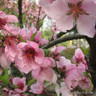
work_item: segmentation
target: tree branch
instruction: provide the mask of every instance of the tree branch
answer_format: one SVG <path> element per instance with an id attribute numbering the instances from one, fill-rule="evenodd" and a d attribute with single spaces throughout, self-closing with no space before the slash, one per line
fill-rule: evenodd
<path id="1" fill-rule="evenodd" d="M 18 5 L 19 15 L 18 19 L 19 17 L 19 23 L 21 28 L 23 28 L 23 24 L 22 17 L 22 0 L 18 0 Z"/>
<path id="2" fill-rule="evenodd" d="M 49 48 L 53 46 L 62 42 L 65 42 L 69 40 L 79 39 L 86 38 L 86 36 L 78 34 L 77 32 L 76 34 L 72 34 L 64 36 L 65 37 L 58 38 L 54 40 L 43 46 L 43 48 Z"/>

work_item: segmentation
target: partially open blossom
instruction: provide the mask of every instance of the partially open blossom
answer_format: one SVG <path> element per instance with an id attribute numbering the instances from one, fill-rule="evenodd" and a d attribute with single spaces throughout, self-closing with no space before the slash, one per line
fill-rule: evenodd
<path id="1" fill-rule="evenodd" d="M 18 87 L 15 89 L 16 92 L 21 93 L 26 91 L 27 90 L 26 79 L 25 77 L 22 78 L 16 77 L 14 78 L 13 78 L 12 82 L 14 82 L 12 83 Z"/>
<path id="2" fill-rule="evenodd" d="M 39 44 L 44 45 L 49 42 L 47 41 L 49 40 L 44 39 L 46 38 L 41 38 L 41 32 L 39 31 L 37 31 L 37 33 L 34 39 L 35 39 L 35 41 Z"/>
<path id="3" fill-rule="evenodd" d="M 78 64 L 81 63 L 85 65 L 86 67 L 86 69 L 88 69 L 86 59 L 85 61 L 85 57 L 81 49 L 79 48 L 78 47 L 75 51 L 75 54 L 72 59 L 73 59 L 74 62 Z"/>
<path id="4" fill-rule="evenodd" d="M 67 71 L 76 67 L 76 65 L 71 63 L 70 60 L 66 59 L 65 57 L 61 56 L 59 61 L 57 61 L 57 65 L 59 69 L 60 68 L 61 71 Z"/>
<path id="5" fill-rule="evenodd" d="M 66 49 L 64 46 L 57 46 L 53 54 L 55 54 L 55 55 Z"/>
<path id="6" fill-rule="evenodd" d="M 62 51 L 66 49 L 66 47 L 62 46 L 57 46 L 54 51 L 52 57 L 57 59 L 58 60 L 59 60 L 61 55 L 59 53 Z"/>
<path id="7" fill-rule="evenodd" d="M 38 82 L 35 84 L 33 84 L 29 87 L 32 88 L 28 91 L 31 92 L 35 94 L 42 94 L 44 90 L 44 86 L 43 83 Z"/>
<path id="8" fill-rule="evenodd" d="M 43 62 L 44 54 L 43 49 L 39 48 L 39 45 L 36 43 L 32 41 L 27 41 L 27 43 L 22 42 L 17 45 L 18 53 L 16 56 L 15 61 L 16 65 L 20 71 L 26 73 L 27 74 L 28 73 L 33 69 L 38 69 L 42 63 Z"/>
<path id="9" fill-rule="evenodd" d="M 45 11 L 48 15 L 49 16 L 54 19 L 56 20 L 57 27 L 61 30 L 65 32 L 68 30 L 72 29 L 74 25 L 74 23 L 76 23 L 78 32 L 81 34 L 86 35 L 90 37 L 94 37 L 95 33 L 95 29 L 94 26 L 95 28 L 96 16 L 96 10 L 95 12 L 96 6 L 96 2 L 95 4 L 94 0 L 39 0 L 39 5 L 41 5 L 45 10 Z"/>
<path id="10" fill-rule="evenodd" d="M 85 58 L 83 53 L 81 49 L 79 48 L 75 50 L 75 57 L 73 59 L 74 62 L 76 63 L 84 60 Z"/>

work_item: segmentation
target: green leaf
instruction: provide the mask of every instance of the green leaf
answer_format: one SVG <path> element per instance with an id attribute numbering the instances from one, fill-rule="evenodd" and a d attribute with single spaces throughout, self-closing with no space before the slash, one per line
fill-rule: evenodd
<path id="1" fill-rule="evenodd" d="M 43 20 L 45 19 L 41 19 L 40 23 L 42 27 L 43 23 Z"/>
<path id="2" fill-rule="evenodd" d="M 87 92 L 87 89 L 84 89 L 85 92 Z"/>
<path id="3" fill-rule="evenodd" d="M 3 37 L 0 33 L 0 40 L 4 38 Z"/>
<path id="4" fill-rule="evenodd" d="M 29 86 L 36 80 L 32 78 L 27 84 L 27 86 Z"/>
<path id="5" fill-rule="evenodd" d="M 8 73 L 8 69 L 5 69 L 5 72 L 3 76 L 0 75 L 0 79 L 2 80 L 3 84 L 5 84 L 5 85 L 9 83 L 10 75 Z"/>
<path id="6" fill-rule="evenodd" d="M 26 95 L 30 95 L 30 93 L 25 92 L 22 94 Z"/>
<path id="7" fill-rule="evenodd" d="M 10 84 L 10 86 L 15 87 L 13 88 L 18 88 L 16 85 Z"/>
<path id="8" fill-rule="evenodd" d="M 21 37 L 23 36 L 18 35 L 18 36 L 22 42 L 27 42 Z"/>
<path id="9" fill-rule="evenodd" d="M 48 49 L 44 49 L 45 57 L 47 57 L 48 53 Z"/>
<path id="10" fill-rule="evenodd" d="M 33 41 L 35 36 L 36 36 L 37 32 L 35 33 L 31 36 L 31 41 Z"/>
<path id="11" fill-rule="evenodd" d="M 81 48 L 81 49 L 85 56 L 87 56 L 89 52 L 90 48 L 89 47 L 85 49 L 83 48 Z"/>
<path id="12" fill-rule="evenodd" d="M 83 72 L 84 76 L 87 76 L 87 73 L 85 72 Z"/>
<path id="13" fill-rule="evenodd" d="M 57 65 L 56 58 L 55 56 L 55 58 L 56 68 L 59 74 L 61 74 L 61 73 Z"/>

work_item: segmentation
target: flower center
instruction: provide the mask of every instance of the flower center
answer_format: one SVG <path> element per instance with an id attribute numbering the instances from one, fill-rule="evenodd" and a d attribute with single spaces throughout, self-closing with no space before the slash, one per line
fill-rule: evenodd
<path id="1" fill-rule="evenodd" d="M 18 41 L 15 36 L 6 36 L 5 44 L 9 46 L 10 46 L 14 45 L 18 43 Z"/>
<path id="2" fill-rule="evenodd" d="M 0 18 L 0 26 L 2 26 L 6 24 L 7 22 L 6 23 L 7 19 L 5 16 L 4 18 Z"/>
<path id="3" fill-rule="evenodd" d="M 75 18 L 76 20 L 79 16 L 80 15 L 85 15 L 83 14 L 88 15 L 89 15 L 83 8 L 82 10 L 82 6 L 83 0 L 80 1 L 76 3 L 78 4 L 76 4 L 68 3 L 68 7 L 71 9 L 67 12 L 67 15 L 73 15 Z"/>
<path id="4" fill-rule="evenodd" d="M 20 83 L 17 85 L 19 89 L 23 90 L 24 86 L 24 84 Z"/>
<path id="5" fill-rule="evenodd" d="M 24 53 L 27 55 L 28 58 L 33 59 L 34 59 L 34 57 L 36 53 L 34 49 L 32 48 L 27 49 Z"/>

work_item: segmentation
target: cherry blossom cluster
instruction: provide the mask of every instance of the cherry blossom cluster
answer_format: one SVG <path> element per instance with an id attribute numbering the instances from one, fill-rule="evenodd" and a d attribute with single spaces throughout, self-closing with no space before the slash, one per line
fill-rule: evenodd
<path id="1" fill-rule="evenodd" d="M 0 11 L 0 31 L 2 38 L 0 42 L 1 43 L 0 52 L 0 61 L 1 67 L 6 68 L 10 68 L 11 64 L 14 63 L 14 66 L 18 68 L 19 71 L 24 73 L 27 74 L 30 72 L 31 72 L 33 78 L 37 80 L 37 84 L 36 85 L 32 85 L 30 91 L 28 91 L 37 94 L 41 94 L 43 91 L 44 87 L 43 83 L 45 80 L 49 82 L 50 81 L 52 80 L 54 73 L 53 69 L 52 68 L 56 66 L 55 63 L 54 59 L 51 57 L 49 57 L 45 56 L 44 51 L 41 47 L 49 41 L 41 37 L 41 32 L 36 30 L 35 26 L 29 29 L 24 28 L 22 29 L 21 29 L 9 23 L 15 22 L 14 23 L 18 22 L 18 20 L 16 16 L 12 15 L 7 15 L 2 11 Z M 25 77 L 23 78 L 16 77 L 12 79 L 13 85 L 16 85 L 17 87 L 18 88 L 14 90 L 16 91 L 15 93 L 13 90 L 8 90 L 7 88 L 9 94 L 10 94 L 10 91 L 11 91 L 12 94 L 21 94 L 21 93 L 26 91 L 27 89 L 26 83 L 26 79 Z M 33 88 L 37 86 L 37 87 L 41 87 L 41 89 L 37 88 Z M 20 95 L 15 95 L 18 96 Z"/>
<path id="2" fill-rule="evenodd" d="M 28 27 L 28 28 L 32 26 L 32 24 L 36 27 L 38 21 L 38 17 L 40 20 L 43 19 L 45 14 L 44 15 L 44 11 L 43 8 L 39 7 L 34 1 L 30 0 L 22 0 L 22 13 L 23 15 L 22 20 L 24 17 L 24 21 L 23 22 L 26 27 Z M 19 12 L 18 7 L 18 0 L 2 0 L 2 2 L 1 3 L 4 10 L 4 11 L 8 12 L 9 11 L 12 13 L 10 14 L 15 14 L 17 16 L 16 12 L 17 14 Z"/>
<path id="3" fill-rule="evenodd" d="M 1 91 L 4 96 L 30 96 L 30 94 L 39 94 L 43 94 L 47 96 L 50 93 L 48 93 L 46 88 L 47 84 L 54 84 L 56 93 L 59 96 L 62 94 L 62 96 L 72 96 L 72 92 L 78 91 L 83 92 L 88 91 L 86 92 L 91 92 L 92 88 L 91 76 L 89 72 L 88 73 L 88 68 L 86 59 L 81 49 L 77 48 L 71 62 L 71 61 L 60 54 L 63 50 L 66 50 L 66 47 L 62 46 L 57 46 L 51 51 L 43 48 L 44 45 L 50 43 L 49 41 L 44 38 L 42 38 L 42 32 L 38 30 L 34 27 L 26 28 L 20 28 L 15 25 L 18 21 L 17 17 L 14 15 L 7 15 L 2 11 L 0 11 L 0 68 L 2 67 L 3 71 L 0 75 L 0 93 Z M 75 26 L 80 34 L 85 35 L 89 37 L 94 37 L 96 31 L 95 28 L 96 11 L 95 10 L 96 6 L 96 2 L 93 0 L 39 0 L 39 5 L 43 7 L 46 13 L 52 18 L 56 20 L 57 28 L 66 32 L 71 29 Z M 35 14 L 32 18 L 36 17 L 42 18 L 41 13 L 43 13 L 42 9 L 34 3 L 31 4 L 29 1 L 26 1 L 23 7 L 23 12 L 30 15 L 27 16 L 31 17 L 31 12 Z M 15 67 L 17 71 L 18 70 L 20 74 L 17 76 L 12 75 L 12 68 Z M 34 8 L 34 6 L 39 13 L 29 8 L 31 7 Z M 29 18 L 29 22 L 34 23 L 35 23 L 35 21 L 31 22 Z M 29 76 L 31 78 L 26 78 Z M 3 1 L 7 2 L 7 0 Z M 14 5 L 13 2 L 12 5 Z M 90 7 L 88 6 L 91 5 Z M 26 20 L 28 19 L 27 17 Z"/>

